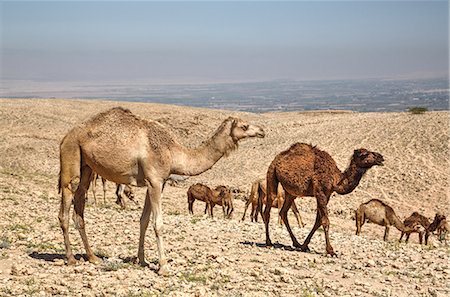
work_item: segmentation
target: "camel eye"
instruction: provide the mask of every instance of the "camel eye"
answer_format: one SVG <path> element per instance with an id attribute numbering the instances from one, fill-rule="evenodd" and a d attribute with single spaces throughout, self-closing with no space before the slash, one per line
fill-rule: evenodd
<path id="1" fill-rule="evenodd" d="M 243 125 L 242 128 L 244 131 L 248 130 L 249 126 L 250 125 Z"/>

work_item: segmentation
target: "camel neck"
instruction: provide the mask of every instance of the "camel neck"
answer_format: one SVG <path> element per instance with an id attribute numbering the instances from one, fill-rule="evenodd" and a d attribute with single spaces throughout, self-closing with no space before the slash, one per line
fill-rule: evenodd
<path id="1" fill-rule="evenodd" d="M 338 194 L 342 194 L 343 195 L 350 193 L 357 187 L 362 177 L 368 169 L 359 167 L 355 164 L 353 160 L 352 160 L 348 168 L 341 174 L 341 178 L 337 185 L 336 184 L 335 190 Z"/>
<path id="2" fill-rule="evenodd" d="M 224 133 L 216 133 L 215 135 L 196 148 L 190 149 L 192 148 L 181 147 L 173 153 L 173 164 L 171 173 L 191 176 L 200 174 L 208 170 L 222 157 L 227 154 L 236 147 L 236 144 L 230 136 Z"/>

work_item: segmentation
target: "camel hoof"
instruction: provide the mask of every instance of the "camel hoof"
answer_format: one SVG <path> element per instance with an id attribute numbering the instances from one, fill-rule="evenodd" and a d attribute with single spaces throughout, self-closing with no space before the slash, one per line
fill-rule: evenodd
<path id="1" fill-rule="evenodd" d="M 337 259 L 338 255 L 332 250 L 331 251 L 327 251 L 327 255 L 329 255 L 331 257 L 336 257 Z"/>
<path id="2" fill-rule="evenodd" d="M 94 255 L 93 255 L 89 257 L 88 256 L 88 261 L 93 264 L 97 265 L 101 263 L 102 263 L 102 259 Z"/>
<path id="3" fill-rule="evenodd" d="M 79 262 L 74 258 L 76 257 L 70 256 L 72 257 L 68 257 L 67 260 L 67 265 L 72 266 L 70 265 L 75 265 Z"/>
<path id="4" fill-rule="evenodd" d="M 302 252 L 310 252 L 310 251 L 309 247 L 304 245 L 300 245 L 300 247 L 299 247 Z"/>
<path id="5" fill-rule="evenodd" d="M 163 276 L 168 276 L 170 275 L 170 271 L 168 267 L 166 266 L 168 265 L 165 265 L 161 266 L 158 270 L 158 275 Z"/>
<path id="6" fill-rule="evenodd" d="M 270 239 L 269 239 L 267 240 L 266 241 L 266 247 L 270 248 L 274 246 L 273 245 Z"/>

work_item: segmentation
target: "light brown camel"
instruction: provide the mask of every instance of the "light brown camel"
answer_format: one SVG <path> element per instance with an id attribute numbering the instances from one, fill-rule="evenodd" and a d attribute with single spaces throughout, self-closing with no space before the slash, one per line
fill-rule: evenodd
<path id="1" fill-rule="evenodd" d="M 408 234 L 409 233 L 416 232 L 419 230 L 419 226 L 414 224 L 410 227 L 406 227 L 395 213 L 393 209 L 388 205 L 382 201 L 377 199 L 373 199 L 361 204 L 355 212 L 356 222 L 356 235 L 360 235 L 362 225 L 367 221 L 377 224 L 381 226 L 385 226 L 384 241 L 388 240 L 389 231 L 391 226 L 395 227 L 400 231 Z"/>
<path id="2" fill-rule="evenodd" d="M 410 232 L 406 232 L 402 231 L 399 240 L 400 243 L 405 233 L 406 237 L 405 242 L 407 243 L 411 234 L 411 233 L 416 232 L 418 233 L 419 239 L 419 243 L 422 244 L 423 242 L 424 235 L 429 232 L 428 229 L 430 225 L 429 219 L 422 215 L 417 212 L 413 212 L 410 217 L 406 218 L 403 223 L 404 226 L 412 229 L 416 229 Z"/>
<path id="3" fill-rule="evenodd" d="M 349 167 L 343 172 L 339 170 L 335 162 L 329 154 L 311 145 L 303 143 L 295 143 L 287 150 L 282 152 L 276 156 L 270 165 L 267 172 L 267 205 L 264 212 L 264 218 L 266 234 L 266 246 L 272 246 L 269 233 L 270 206 L 277 194 L 278 182 L 282 185 L 285 191 L 285 201 L 281 210 L 280 214 L 293 242 L 294 247 L 299 248 L 303 251 L 309 251 L 308 245 L 316 230 L 322 225 L 325 233 L 326 247 L 327 254 L 336 255 L 330 243 L 329 234 L 329 223 L 327 206 L 331 193 L 347 194 L 353 191 L 359 183 L 364 173 L 374 165 L 383 165 L 384 160 L 381 154 L 362 149 L 355 150 L 351 159 Z M 315 196 L 317 203 L 317 212 L 314 226 L 302 245 L 296 239 L 289 225 L 287 214 L 288 210 L 297 196 Z"/>
<path id="4" fill-rule="evenodd" d="M 188 209 L 190 214 L 193 214 L 193 205 L 195 200 L 197 200 L 205 202 L 205 214 L 208 213 L 208 216 L 212 218 L 213 216 L 213 209 L 216 204 L 222 206 L 224 218 L 230 218 L 233 208 L 232 201 L 232 197 L 229 190 L 224 186 L 217 186 L 214 190 L 205 185 L 200 183 L 195 184 L 190 186 L 187 192 L 188 202 Z"/>
<path id="5" fill-rule="evenodd" d="M 93 171 L 109 180 L 121 184 L 131 184 L 148 188 L 140 223 L 140 233 L 138 251 L 138 260 L 141 265 L 145 265 L 144 252 L 144 241 L 151 214 L 158 248 L 159 262 L 159 273 L 163 274 L 167 273 L 167 260 L 165 255 L 162 234 L 161 192 L 165 181 L 171 173 L 182 175 L 197 175 L 211 168 L 222 156 L 227 155 L 237 148 L 239 140 L 250 137 L 264 137 L 264 131 L 260 127 L 251 125 L 237 118 L 230 117 L 223 121 L 210 139 L 205 141 L 197 148 L 188 148 L 181 145 L 167 128 L 155 121 L 140 119 L 128 110 L 119 107 L 108 110 L 97 115 L 69 131 L 60 143 L 60 164 L 59 187 L 62 195 L 59 219 L 63 234 L 68 264 L 76 263 L 69 240 L 69 213 L 73 199 L 75 227 L 79 230 L 89 262 L 99 263 L 100 259 L 94 254 L 88 242 L 84 220 L 85 194 L 89 187 Z"/>
<path id="6" fill-rule="evenodd" d="M 258 222 L 258 212 L 263 217 L 262 211 L 267 199 L 266 196 L 266 180 L 264 177 L 263 179 L 259 179 L 253 182 L 251 186 L 251 191 L 247 201 L 246 202 L 243 216 L 241 220 L 244 221 L 245 219 L 246 212 L 250 204 L 252 204 L 252 207 L 250 216 L 252 223 L 253 221 Z M 284 202 L 285 193 L 280 183 L 279 185 L 276 199 L 272 203 L 272 208 L 276 208 L 280 210 Z M 299 226 L 304 227 L 303 221 L 296 205 L 295 200 L 292 204 L 291 208 L 297 221 Z M 278 218 L 278 223 L 281 224 L 283 223 L 280 215 Z"/>

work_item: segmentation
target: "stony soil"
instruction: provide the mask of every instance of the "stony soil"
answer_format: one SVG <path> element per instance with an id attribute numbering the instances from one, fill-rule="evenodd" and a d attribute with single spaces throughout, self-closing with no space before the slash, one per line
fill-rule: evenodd
<path id="1" fill-rule="evenodd" d="M 327 112 L 254 114 L 161 105 L 102 101 L 0 99 L 0 296 L 112 296 L 429 296 L 450 296 L 449 247 L 432 237 L 429 246 L 418 245 L 417 235 L 413 234 L 408 244 L 398 242 L 400 232 L 392 228 L 388 242 L 381 241 L 385 228 L 371 224 L 364 224 L 361 237 L 355 235 L 353 212 L 359 204 L 373 198 L 379 198 L 391 205 L 402 220 L 416 210 L 431 218 L 437 210 L 449 215 L 449 112 L 428 112 L 424 114 Z M 144 189 L 136 189 L 137 204 L 130 203 L 125 211 L 114 203 L 114 185 L 108 182 L 106 202 L 103 202 L 101 190 L 97 190 L 100 200 L 95 208 L 91 192 L 85 216 L 90 243 L 104 262 L 96 266 L 84 261 L 82 244 L 78 233 L 71 224 L 70 234 L 73 248 L 81 262 L 75 266 L 65 266 L 63 240 L 57 217 L 60 197 L 56 188 L 59 169 L 59 142 L 70 128 L 100 111 L 118 105 L 129 108 L 141 117 L 157 120 L 171 129 L 186 146 L 195 146 L 208 137 L 226 116 L 233 115 L 263 126 L 267 133 L 266 139 L 243 140 L 238 150 L 220 161 L 209 171 L 180 183 L 166 186 L 163 196 L 164 235 L 171 273 L 167 278 L 157 275 L 157 254 L 154 234 L 149 227 L 145 247 L 149 267 L 140 267 L 132 262 L 136 256 Z M 332 245 L 339 255 L 336 259 L 326 256 L 323 232 L 319 228 L 310 244 L 311 253 L 304 253 L 293 249 L 286 228 L 277 225 L 276 212 L 272 211 L 271 233 L 275 248 L 266 249 L 263 223 L 250 223 L 248 216 L 241 222 L 245 200 L 252 181 L 264 175 L 274 156 L 297 141 L 311 143 L 330 153 L 343 171 L 354 149 L 362 147 L 382 153 L 386 161 L 384 166 L 371 169 L 354 192 L 344 196 L 334 194 L 329 203 Z M 186 192 L 188 187 L 197 181 L 213 186 L 223 184 L 242 191 L 235 199 L 235 211 L 231 220 L 223 220 L 220 208 L 216 207 L 214 220 L 203 215 L 204 206 L 200 201 L 194 204 L 195 216 L 188 215 Z M 310 197 L 295 199 L 306 226 L 299 228 L 291 214 L 290 220 L 297 238 L 302 242 L 312 227 L 315 216 L 315 199 Z"/>

